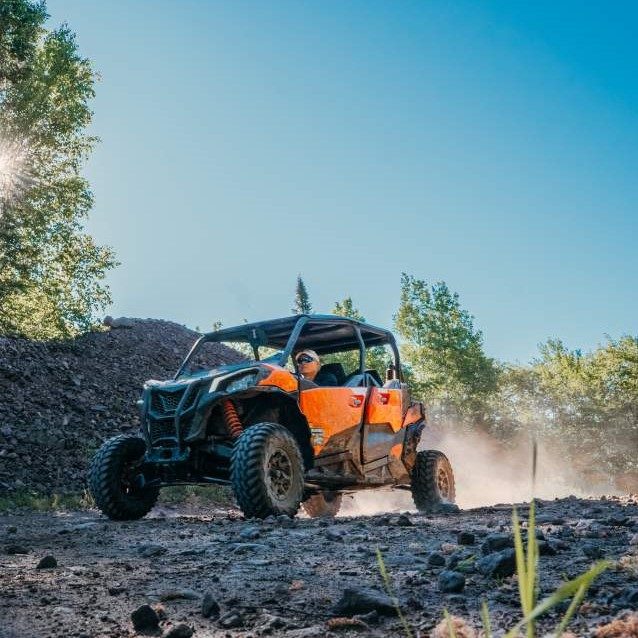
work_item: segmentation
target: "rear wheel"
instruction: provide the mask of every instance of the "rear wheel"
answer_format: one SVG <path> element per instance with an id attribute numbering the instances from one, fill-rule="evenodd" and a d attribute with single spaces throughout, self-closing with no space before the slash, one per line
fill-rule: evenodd
<path id="1" fill-rule="evenodd" d="M 260 423 L 250 427 L 241 434 L 234 446 L 231 462 L 231 482 L 238 505 L 247 517 L 265 518 L 270 515 L 284 515 L 294 516 L 298 510 L 303 496 L 304 482 L 304 468 L 299 446 L 291 433 L 281 425 L 273 423 Z"/>
<path id="2" fill-rule="evenodd" d="M 342 494 L 335 492 L 325 491 L 313 495 L 304 501 L 302 505 L 304 510 L 311 518 L 330 517 L 334 517 L 339 511 L 342 500 Z"/>
<path id="3" fill-rule="evenodd" d="M 146 448 L 144 440 L 139 437 L 120 435 L 106 441 L 94 456 L 89 469 L 88 479 L 89 489 L 97 506 L 105 515 L 114 520 L 135 520 L 143 517 L 154 507 L 159 494 L 159 487 L 149 488 L 140 487 L 141 464 Z"/>
<path id="4" fill-rule="evenodd" d="M 435 450 L 428 450 L 417 453 L 411 477 L 411 489 L 414 502 L 419 511 L 431 511 L 446 503 L 454 503 L 455 497 L 455 484 L 453 471 L 450 462 L 443 453 Z"/>

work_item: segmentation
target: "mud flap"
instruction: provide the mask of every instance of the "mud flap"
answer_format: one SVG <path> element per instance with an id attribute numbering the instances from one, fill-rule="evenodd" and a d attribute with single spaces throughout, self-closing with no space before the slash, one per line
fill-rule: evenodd
<path id="1" fill-rule="evenodd" d="M 417 448 L 420 441 L 422 432 L 426 424 L 424 419 L 408 426 L 407 425 L 402 456 L 402 460 L 409 474 L 411 474 L 413 468 L 416 461 Z"/>

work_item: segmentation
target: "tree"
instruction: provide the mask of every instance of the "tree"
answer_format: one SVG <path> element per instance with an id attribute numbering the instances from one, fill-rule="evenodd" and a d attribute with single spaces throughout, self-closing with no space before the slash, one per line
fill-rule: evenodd
<path id="1" fill-rule="evenodd" d="M 294 314 L 308 314 L 312 313 L 312 307 L 305 284 L 300 273 L 297 278 L 296 289 L 295 293 L 294 306 L 290 311 Z"/>
<path id="2" fill-rule="evenodd" d="M 604 484 L 616 479 L 616 489 L 635 490 L 638 485 L 638 463 L 635 452 L 638 447 L 638 337 L 625 336 L 617 340 L 611 340 L 589 353 L 568 349 L 560 339 L 549 339 L 539 346 L 539 356 L 528 366 L 505 366 L 499 378 L 498 394 L 491 397 L 489 419 L 492 433 L 502 440 L 514 439 L 520 433 L 531 434 L 548 449 L 567 458 L 566 469 L 586 479 L 582 485 Z"/>
<path id="3" fill-rule="evenodd" d="M 474 421 L 483 422 L 485 417 L 486 401 L 497 389 L 498 368 L 493 360 L 484 354 L 482 332 L 474 327 L 472 316 L 460 306 L 458 294 L 452 293 L 443 281 L 430 286 L 424 281 L 403 273 L 401 280 L 401 294 L 399 311 L 395 317 L 395 326 L 403 342 L 401 349 L 403 358 L 411 367 L 413 391 L 425 401 L 436 401 L 465 417 L 471 417 Z"/>
<path id="4" fill-rule="evenodd" d="M 103 310 L 110 300 L 109 288 L 103 283 L 106 272 L 116 264 L 111 249 L 98 246 L 82 226 L 93 204 L 92 193 L 80 170 L 97 140 L 84 132 L 93 117 L 88 103 L 94 95 L 95 74 L 89 61 L 79 55 L 74 34 L 66 25 L 48 32 L 43 25 L 47 17 L 44 1 L 10 0 L 0 4 L 0 186 L 0 333 L 19 334 L 34 338 L 52 338 L 72 335 L 90 328 L 98 311 Z"/>
<path id="5" fill-rule="evenodd" d="M 353 319 L 358 321 L 365 322 L 365 318 L 359 310 L 354 305 L 352 298 L 349 295 L 340 302 L 338 300 L 333 307 L 332 314 Z"/>

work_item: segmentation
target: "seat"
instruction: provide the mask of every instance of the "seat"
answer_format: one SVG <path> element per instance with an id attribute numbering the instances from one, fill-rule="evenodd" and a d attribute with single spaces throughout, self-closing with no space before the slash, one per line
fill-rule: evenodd
<path id="1" fill-rule="evenodd" d="M 317 385 L 322 385 L 321 381 L 322 375 L 333 374 L 337 381 L 337 386 L 341 386 L 345 383 L 346 375 L 342 364 L 338 362 L 333 363 L 329 363 L 322 366 L 316 378 Z"/>
<path id="2" fill-rule="evenodd" d="M 346 387 L 365 387 L 365 375 L 358 372 L 354 372 L 347 376 L 343 384 Z"/>
<path id="3" fill-rule="evenodd" d="M 377 385 L 378 387 L 382 387 L 383 383 L 379 374 L 375 369 L 365 369 L 365 374 L 371 376 L 374 382 L 374 385 Z"/>

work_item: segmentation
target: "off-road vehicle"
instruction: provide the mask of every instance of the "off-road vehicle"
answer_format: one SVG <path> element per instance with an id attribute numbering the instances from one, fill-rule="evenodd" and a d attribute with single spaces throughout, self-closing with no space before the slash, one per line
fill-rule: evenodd
<path id="1" fill-rule="evenodd" d="M 141 436 L 120 435 L 106 441 L 96 453 L 89 471 L 89 488 L 99 508 L 112 520 L 140 519 L 152 509 L 163 486 L 186 484 L 231 484 L 238 505 L 247 517 L 296 514 L 301 504 L 310 516 L 333 515 L 338 511 L 343 493 L 387 486 L 411 490 L 416 507 L 423 512 L 454 501 L 455 492 L 453 472 L 446 455 L 434 450 L 416 450 L 425 424 L 424 405 L 411 400 L 404 380 L 395 339 L 389 331 L 346 318 L 327 315 L 298 315 L 242 325 L 201 335 L 172 380 L 146 382 L 139 404 L 141 412 Z M 322 373 L 330 372 L 338 386 L 323 387 L 299 375 L 293 355 L 304 349 L 312 349 L 323 358 Z M 218 365 L 221 350 L 235 354 L 236 363 Z M 370 360 L 387 365 L 384 382 L 377 369 L 366 367 Z"/>

